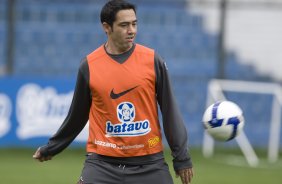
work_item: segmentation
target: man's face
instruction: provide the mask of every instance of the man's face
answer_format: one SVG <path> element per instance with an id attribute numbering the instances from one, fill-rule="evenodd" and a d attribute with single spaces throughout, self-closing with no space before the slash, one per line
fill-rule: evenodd
<path id="1" fill-rule="evenodd" d="M 121 53 L 126 51 L 130 49 L 132 47 L 134 39 L 136 35 L 137 31 L 137 19 L 134 10 L 130 9 L 128 10 L 120 10 L 116 15 L 116 19 L 109 31 L 108 34 L 108 41 L 112 43 L 115 47 L 116 50 Z"/>

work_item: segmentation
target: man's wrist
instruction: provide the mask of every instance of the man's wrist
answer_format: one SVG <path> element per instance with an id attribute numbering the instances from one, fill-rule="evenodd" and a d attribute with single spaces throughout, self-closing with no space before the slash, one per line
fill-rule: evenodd
<path id="1" fill-rule="evenodd" d="M 192 168 L 193 166 L 191 158 L 185 160 L 181 160 L 173 159 L 173 165 L 174 169 L 176 172 L 182 169 L 188 168 Z"/>

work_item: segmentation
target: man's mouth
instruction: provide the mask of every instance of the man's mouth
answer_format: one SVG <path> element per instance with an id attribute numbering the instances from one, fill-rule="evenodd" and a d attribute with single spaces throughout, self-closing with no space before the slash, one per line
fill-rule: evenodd
<path id="1" fill-rule="evenodd" d="M 126 39 L 131 42 L 134 40 L 134 36 L 129 36 L 131 37 L 127 37 Z"/>

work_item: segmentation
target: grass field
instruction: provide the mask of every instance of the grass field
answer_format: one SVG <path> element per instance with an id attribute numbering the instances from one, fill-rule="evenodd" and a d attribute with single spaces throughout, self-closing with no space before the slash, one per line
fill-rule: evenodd
<path id="1" fill-rule="evenodd" d="M 0 183 L 3 184 L 75 184 L 80 174 L 84 160 L 84 149 L 68 149 L 55 157 L 50 161 L 42 163 L 37 162 L 32 159 L 33 149 L 0 149 Z M 209 159 L 203 158 L 200 149 L 192 149 L 191 152 L 193 158 L 195 175 L 192 184 L 281 184 L 282 180 L 282 170 L 281 153 L 280 155 L 280 159 L 277 163 L 271 164 L 267 163 L 264 159 L 258 168 L 250 168 L 240 153 L 221 150 L 222 151 L 217 151 L 214 157 Z M 175 176 L 170 162 L 171 158 L 168 152 L 166 152 L 166 160 L 168 161 L 173 177 Z M 180 179 L 175 179 L 174 184 L 181 184 Z M 235 153 L 238 156 L 234 156 Z"/>

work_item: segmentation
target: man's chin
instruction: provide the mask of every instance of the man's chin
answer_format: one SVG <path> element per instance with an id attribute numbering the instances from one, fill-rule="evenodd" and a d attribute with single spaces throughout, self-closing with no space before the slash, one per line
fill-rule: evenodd
<path id="1" fill-rule="evenodd" d="M 133 45 L 133 41 L 132 43 L 128 43 L 124 45 L 124 49 L 123 49 L 125 52 L 131 49 Z"/>

